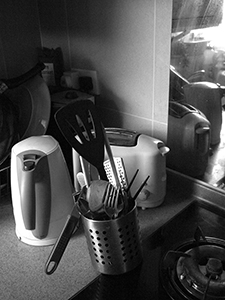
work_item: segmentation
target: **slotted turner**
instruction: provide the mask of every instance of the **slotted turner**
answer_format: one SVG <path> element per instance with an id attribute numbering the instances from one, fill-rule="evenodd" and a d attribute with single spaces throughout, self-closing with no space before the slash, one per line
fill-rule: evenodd
<path id="1" fill-rule="evenodd" d="M 103 131 L 102 124 L 97 114 L 96 108 L 92 101 L 88 100 L 81 100 L 72 102 L 58 110 L 55 115 L 55 119 L 58 126 L 62 133 L 69 143 L 78 153 L 81 156 L 85 159 L 90 163 L 96 167 L 102 180 L 108 180 L 103 164 L 104 160 L 104 135 Z"/>

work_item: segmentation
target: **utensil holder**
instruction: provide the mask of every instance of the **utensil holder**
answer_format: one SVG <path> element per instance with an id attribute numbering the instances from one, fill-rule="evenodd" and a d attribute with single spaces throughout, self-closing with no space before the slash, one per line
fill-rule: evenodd
<path id="1" fill-rule="evenodd" d="M 111 275 L 117 275 L 125 273 L 137 267 L 142 262 L 142 252 L 139 234 L 139 226 L 137 216 L 137 209 L 135 204 L 132 210 L 125 215 L 115 219 L 109 220 L 97 220 L 89 219 L 82 215 L 81 216 L 92 264 L 95 269 L 101 273 Z"/>

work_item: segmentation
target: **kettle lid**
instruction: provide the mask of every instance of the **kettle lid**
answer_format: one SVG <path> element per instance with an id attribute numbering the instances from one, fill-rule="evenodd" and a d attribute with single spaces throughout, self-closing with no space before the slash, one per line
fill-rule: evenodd
<path id="1" fill-rule="evenodd" d="M 22 152 L 29 150 L 38 150 L 42 152 L 47 155 L 48 154 L 55 151 L 59 146 L 58 142 L 51 136 L 47 135 L 43 135 L 41 136 L 33 136 L 25 139 L 19 142 L 13 146 L 12 151 L 15 155 L 17 155 Z"/>

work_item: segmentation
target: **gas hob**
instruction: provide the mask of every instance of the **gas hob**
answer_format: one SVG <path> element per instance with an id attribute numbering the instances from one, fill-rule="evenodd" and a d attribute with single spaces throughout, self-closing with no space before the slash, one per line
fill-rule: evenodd
<path id="1" fill-rule="evenodd" d="M 114 299 L 151 299 L 155 300 L 168 299 L 193 299 L 209 300 L 214 299 L 225 299 L 225 215 L 224 210 L 208 202 L 196 200 L 154 233 L 142 241 L 143 255 L 143 262 L 135 269 L 125 274 L 114 276 L 101 274 L 85 288 L 71 298 L 76 300 L 83 299 L 96 299 L 101 300 Z"/>

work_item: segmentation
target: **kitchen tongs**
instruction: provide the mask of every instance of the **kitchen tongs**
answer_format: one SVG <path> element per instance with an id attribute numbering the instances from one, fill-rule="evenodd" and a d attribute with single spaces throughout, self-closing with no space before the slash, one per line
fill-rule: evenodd
<path id="1" fill-rule="evenodd" d="M 88 100 L 81 100 L 72 102 L 58 110 L 55 115 L 55 119 L 58 126 L 64 136 L 69 143 L 78 153 L 81 156 L 97 168 L 99 175 L 102 180 L 108 180 L 103 164 L 104 160 L 104 151 L 105 139 L 102 124 L 97 114 L 96 108 L 92 101 Z"/>

